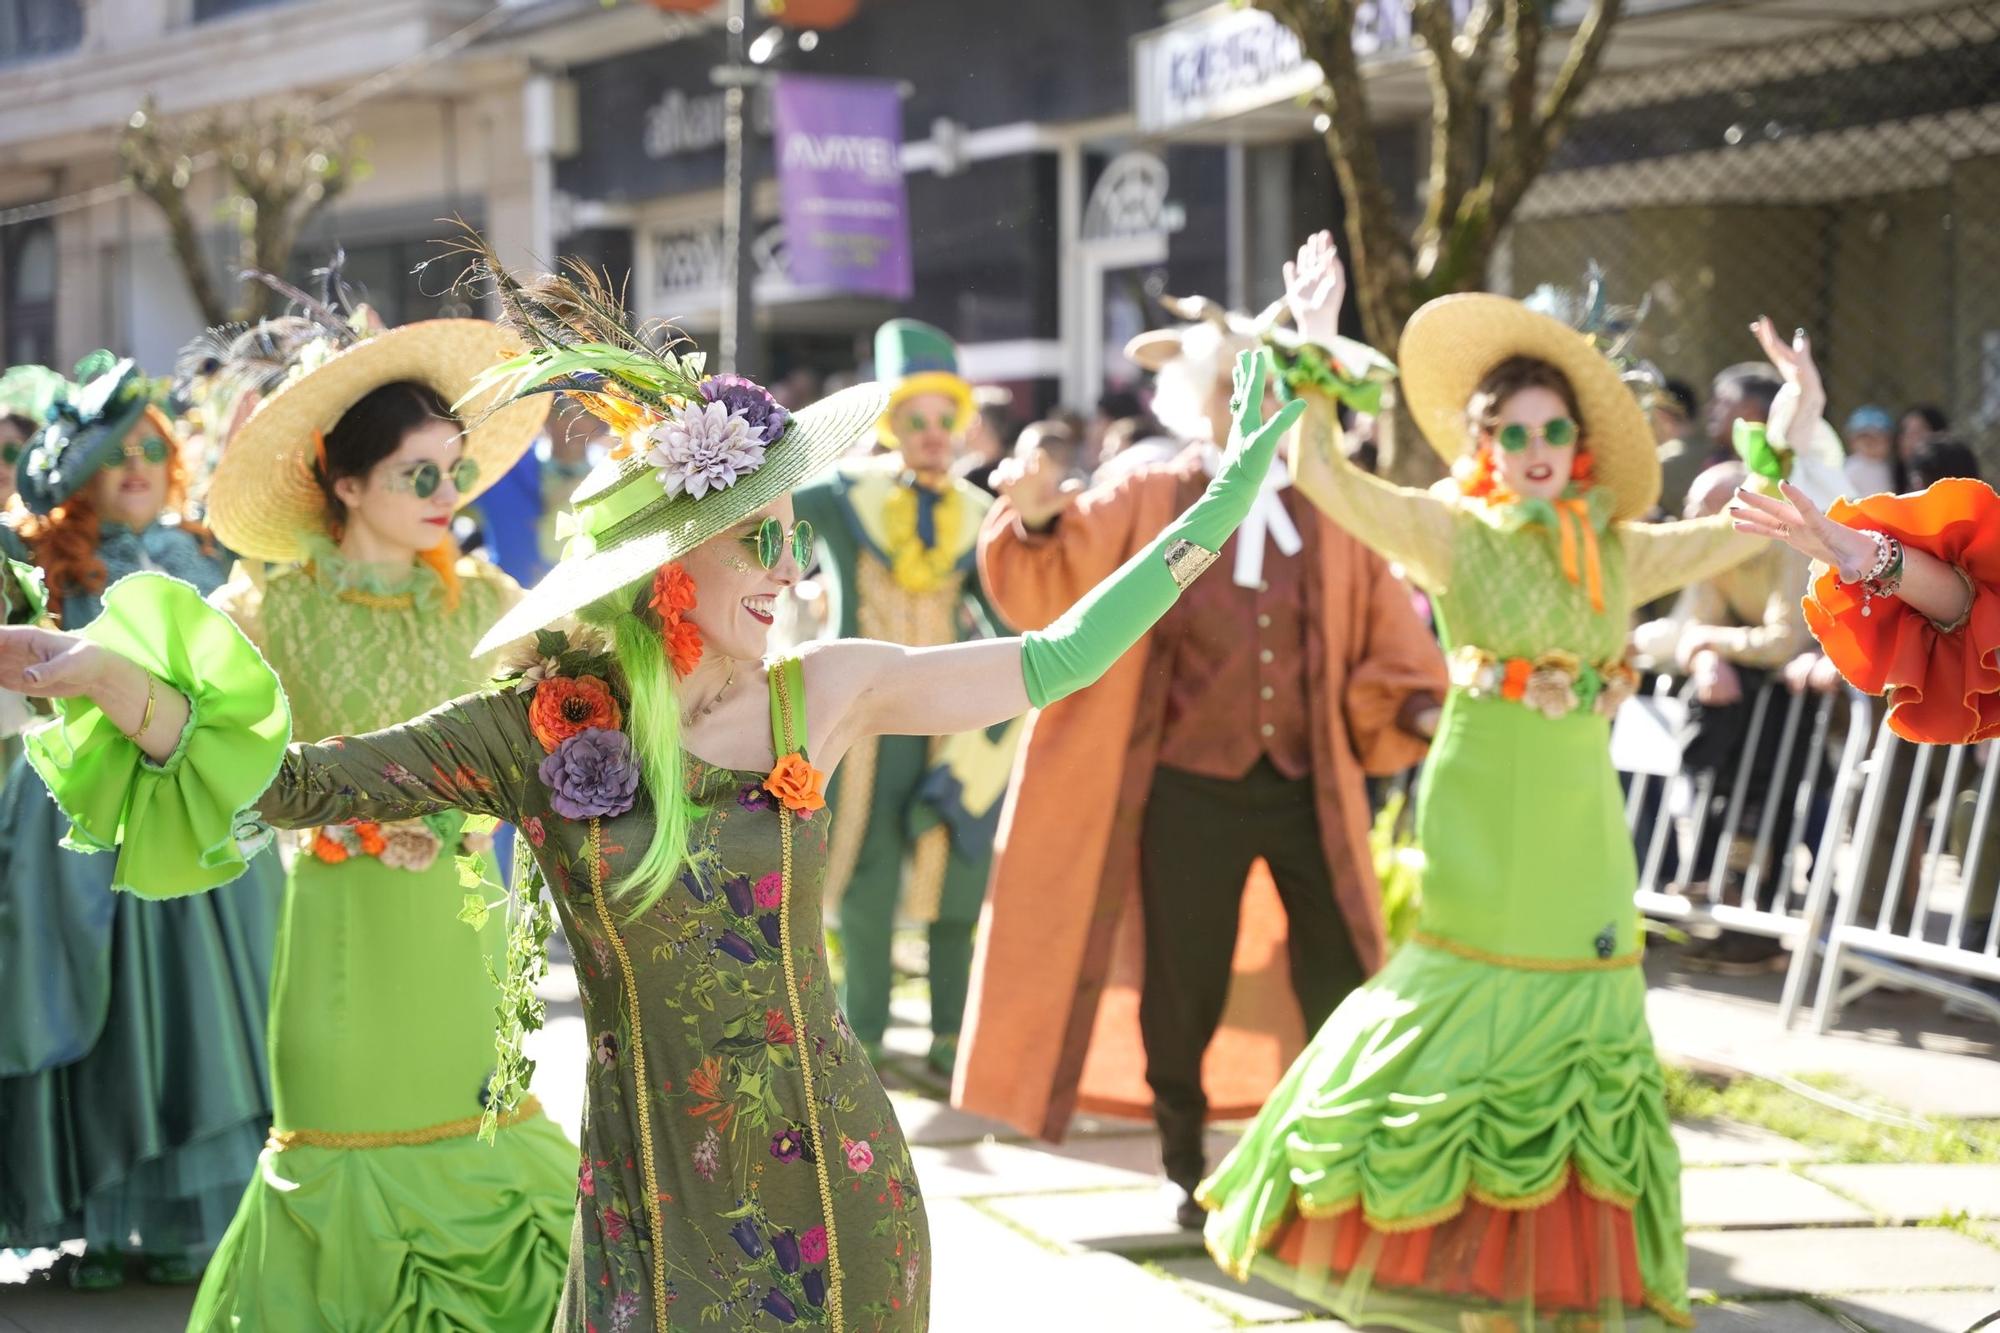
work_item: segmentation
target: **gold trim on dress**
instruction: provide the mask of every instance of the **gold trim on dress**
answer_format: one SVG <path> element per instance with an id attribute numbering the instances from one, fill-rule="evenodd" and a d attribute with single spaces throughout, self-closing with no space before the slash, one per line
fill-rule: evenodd
<path id="1" fill-rule="evenodd" d="M 1410 936 L 1411 942 L 1472 961 L 1520 970 L 1564 973 L 1573 972 L 1610 971 L 1639 966 L 1643 959 L 1643 948 L 1610 958 L 1559 959 L 1497 954 L 1423 931 L 1417 931 Z"/>
<path id="2" fill-rule="evenodd" d="M 300 1147 L 361 1150 L 407 1146 L 422 1146 L 477 1134 L 483 1116 L 473 1116 L 412 1130 L 361 1132 L 326 1131 L 311 1129 L 269 1130 L 266 1146 L 268 1150 L 277 1151 Z M 542 1109 L 538 1099 L 531 1094 L 514 1110 L 498 1117 L 498 1127 L 507 1128 L 540 1114 Z"/>
<path id="3" fill-rule="evenodd" d="M 647 1212 L 651 1227 L 651 1277 L 655 1327 L 658 1333 L 669 1333 L 665 1241 L 652 1134 L 649 1088 L 645 1067 L 645 1048 L 635 976 L 626 947 L 609 914 L 604 895 L 605 868 L 602 854 L 601 819 L 591 818 L 586 852 L 590 862 L 592 902 L 620 968 L 630 1028 L 636 1116 L 640 1139 L 640 1164 Z"/>
<path id="4" fill-rule="evenodd" d="M 1203 572 L 1219 558 L 1219 553 L 1210 551 L 1187 539 L 1175 541 L 1164 553 L 1162 557 L 1178 589 L 1184 590 Z"/>
<path id="5" fill-rule="evenodd" d="M 801 1038 L 796 1045 L 806 1105 L 807 1128 L 813 1143 L 815 1172 L 820 1192 L 826 1228 L 828 1292 L 829 1333 L 842 1333 L 844 1325 L 842 1301 L 843 1276 L 840 1263 L 833 1197 L 811 1066 L 811 1051 L 803 1035 L 809 1031 L 800 997 L 792 946 L 792 920 L 794 901 L 794 857 L 793 814 L 781 802 L 777 811 L 780 829 L 781 865 L 780 945 L 791 1023 Z M 793 741 L 793 722 L 786 669 L 781 665 L 773 669 L 772 678 L 776 686 L 785 744 Z"/>

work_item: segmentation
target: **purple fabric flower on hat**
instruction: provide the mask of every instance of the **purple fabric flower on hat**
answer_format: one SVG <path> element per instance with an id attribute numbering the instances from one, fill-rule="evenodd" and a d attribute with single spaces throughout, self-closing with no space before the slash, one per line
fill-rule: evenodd
<path id="1" fill-rule="evenodd" d="M 790 415 L 764 387 L 742 376 L 731 374 L 718 374 L 703 381 L 698 388 L 704 400 L 723 404 L 731 414 L 743 418 L 753 434 L 767 444 L 776 443 L 790 420 Z"/>
<path id="2" fill-rule="evenodd" d="M 568 738 L 540 764 L 538 775 L 551 790 L 551 803 L 557 812 L 570 820 L 618 816 L 633 808 L 640 779 L 629 738 L 622 732 L 591 727 Z"/>
<path id="3" fill-rule="evenodd" d="M 710 492 L 726 489 L 764 463 L 765 443 L 744 417 L 734 414 L 721 402 L 689 402 L 677 408 L 672 416 L 651 430 L 647 459 L 656 469 L 660 485 L 670 498 L 684 493 L 697 500 Z"/>

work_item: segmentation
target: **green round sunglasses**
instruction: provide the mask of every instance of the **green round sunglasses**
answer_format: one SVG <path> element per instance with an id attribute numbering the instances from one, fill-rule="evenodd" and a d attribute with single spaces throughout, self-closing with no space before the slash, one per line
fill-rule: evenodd
<path id="1" fill-rule="evenodd" d="M 773 515 L 764 518 L 755 529 L 743 535 L 742 542 L 753 551 L 760 565 L 767 570 L 773 569 L 782 557 L 788 538 L 793 556 L 802 569 L 808 568 L 812 561 L 814 534 L 810 521 L 801 519 L 787 532 L 780 519 Z"/>
<path id="2" fill-rule="evenodd" d="M 1552 448 L 1562 448 L 1576 443 L 1579 434 L 1577 424 L 1568 418 L 1558 417 L 1549 420 L 1542 426 L 1539 433 L 1544 442 Z M 1525 424 L 1511 423 L 1500 428 L 1495 435 L 1502 448 L 1511 454 L 1526 451 L 1534 434 Z"/>
<path id="3" fill-rule="evenodd" d="M 481 475 L 478 461 L 470 457 L 463 457 L 448 470 L 441 468 L 439 464 L 428 460 L 415 464 L 389 481 L 390 489 L 412 492 L 420 499 L 429 499 L 437 492 L 444 479 L 449 476 L 456 490 L 462 495 L 470 491 Z"/>

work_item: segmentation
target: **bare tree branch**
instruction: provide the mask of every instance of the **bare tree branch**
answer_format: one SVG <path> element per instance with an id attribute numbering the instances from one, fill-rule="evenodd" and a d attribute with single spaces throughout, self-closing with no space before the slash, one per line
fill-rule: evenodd
<path id="1" fill-rule="evenodd" d="M 1570 42 L 1565 61 L 1534 116 L 1532 128 L 1520 152 L 1504 162 L 1494 174 L 1491 208 L 1494 231 L 1505 226 L 1555 151 L 1574 116 L 1578 102 L 1597 75 L 1604 51 L 1622 9 L 1622 0 L 1595 0 Z"/>
<path id="2" fill-rule="evenodd" d="M 1329 122 L 1324 138 L 1347 207 L 1345 229 L 1357 308 L 1369 339 L 1391 354 L 1411 309 L 1407 299 L 1413 257 L 1410 238 L 1397 226 L 1395 204 L 1383 174 L 1365 82 L 1354 47 L 1357 0 L 1255 0 L 1258 6 L 1279 19 L 1299 37 L 1306 55 L 1318 63 L 1325 81 L 1318 101 Z"/>
<path id="3" fill-rule="evenodd" d="M 205 322 L 212 325 L 225 322 L 229 317 L 209 270 L 186 194 L 193 174 L 192 159 L 195 148 L 185 133 L 170 130 L 160 123 L 150 99 L 133 115 L 119 141 L 119 155 L 126 176 L 136 190 L 159 207 L 168 228 L 170 245 Z"/>

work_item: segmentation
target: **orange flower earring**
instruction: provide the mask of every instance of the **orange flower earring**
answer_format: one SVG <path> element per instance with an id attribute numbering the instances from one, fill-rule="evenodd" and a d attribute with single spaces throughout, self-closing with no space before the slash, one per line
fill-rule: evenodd
<path id="1" fill-rule="evenodd" d="M 681 565 L 675 563 L 662 566 L 654 577 L 650 606 L 660 617 L 663 646 L 677 676 L 684 678 L 696 669 L 703 655 L 704 643 L 699 627 L 687 617 L 697 601 L 694 581 Z"/>

